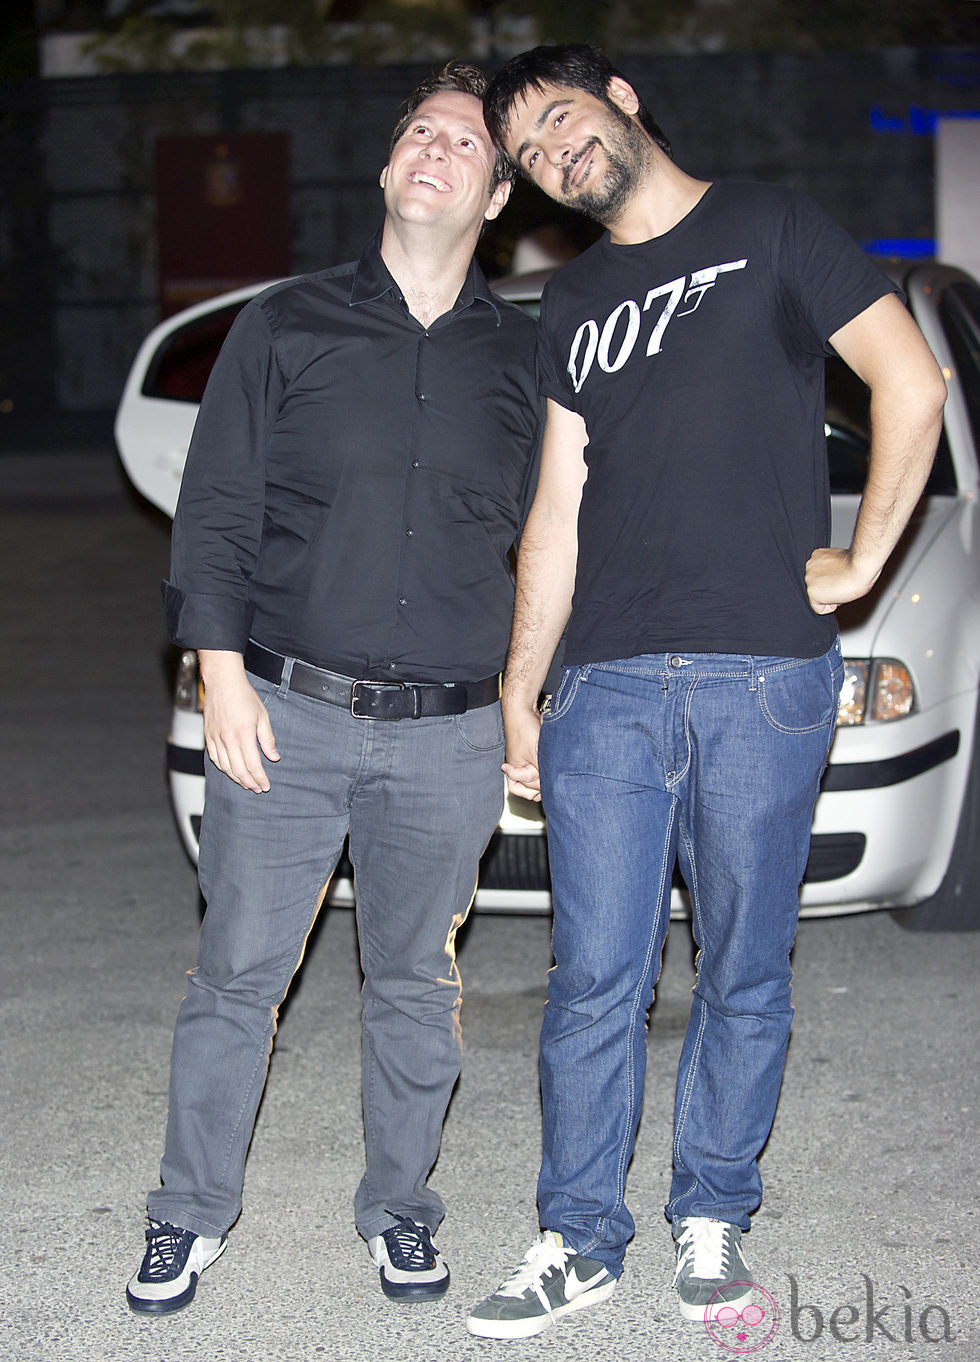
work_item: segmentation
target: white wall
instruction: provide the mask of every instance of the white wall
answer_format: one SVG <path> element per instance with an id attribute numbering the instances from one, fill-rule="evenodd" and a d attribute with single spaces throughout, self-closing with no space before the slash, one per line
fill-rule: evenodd
<path id="1" fill-rule="evenodd" d="M 936 130 L 936 220 L 937 256 L 943 261 L 961 266 L 980 277 L 980 118 L 939 118 Z"/>

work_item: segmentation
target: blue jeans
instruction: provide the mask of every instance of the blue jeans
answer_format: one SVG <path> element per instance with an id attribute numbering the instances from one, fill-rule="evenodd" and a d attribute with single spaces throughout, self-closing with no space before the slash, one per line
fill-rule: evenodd
<path id="1" fill-rule="evenodd" d="M 159 1187 L 147 1196 L 150 1215 L 210 1237 L 225 1232 L 241 1211 L 245 1159 L 266 1076 L 279 1011 L 348 833 L 356 885 L 359 945 L 362 969 L 362 1075 L 366 1168 L 355 1196 L 356 1227 L 368 1239 L 394 1224 L 388 1210 L 408 1215 L 435 1231 L 444 1215 L 443 1202 L 427 1180 L 438 1153 L 445 1110 L 460 1070 L 460 978 L 455 959 L 455 937 L 474 896 L 480 858 L 501 814 L 503 737 L 499 702 L 456 716 L 385 722 L 358 720 L 344 709 L 287 690 L 289 663 L 281 686 L 249 677 L 268 710 L 282 760 L 266 765 L 272 789 L 264 794 L 248 793 L 207 762 L 207 793 L 200 848 L 200 883 L 207 904 L 197 963 L 179 1011 L 172 1050 L 169 1120 Z M 324 1036 L 324 1102 L 330 1102 L 330 1036 Z"/>
<path id="2" fill-rule="evenodd" d="M 676 856 L 690 891 L 698 956 L 693 1002 L 676 1084 L 672 1181 L 667 1216 L 712 1216 L 746 1228 L 762 1197 L 757 1159 L 774 1120 L 791 1020 L 790 962 L 813 809 L 833 733 L 842 674 L 839 643 L 816 660 L 718 654 L 652 655 L 567 668 L 542 724 L 539 757 L 554 893 L 554 957 L 541 1037 L 544 1150 L 537 1194 L 541 1224 L 618 1276 L 634 1224 L 625 1203 L 625 1184 L 643 1099 L 647 1019 L 668 923 L 671 876 Z"/>

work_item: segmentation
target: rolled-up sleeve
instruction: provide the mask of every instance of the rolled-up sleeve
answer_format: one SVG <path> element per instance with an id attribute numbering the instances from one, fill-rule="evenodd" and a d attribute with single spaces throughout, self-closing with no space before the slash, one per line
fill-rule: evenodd
<path id="1" fill-rule="evenodd" d="M 273 335 L 259 299 L 243 308 L 227 337 L 207 385 L 188 452 L 173 528 L 170 576 L 162 585 L 171 641 L 185 647 L 243 651 L 248 638 L 252 609 L 249 598 L 249 583 L 261 542 L 265 505 L 265 454 L 269 432 L 277 419 L 283 390 L 283 378 Z"/>

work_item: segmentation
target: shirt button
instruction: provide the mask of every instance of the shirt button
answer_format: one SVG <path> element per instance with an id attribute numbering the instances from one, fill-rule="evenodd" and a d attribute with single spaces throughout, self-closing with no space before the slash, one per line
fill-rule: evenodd
<path id="1" fill-rule="evenodd" d="M 426 401 L 426 394 L 420 392 L 416 394 L 419 401 Z"/>
<path id="2" fill-rule="evenodd" d="M 398 601 L 399 605 L 405 607 L 408 603 L 407 598 L 400 597 Z"/>
<path id="3" fill-rule="evenodd" d="M 414 529 L 408 528 L 405 533 L 406 533 L 406 537 L 414 537 Z"/>
<path id="4" fill-rule="evenodd" d="M 412 460 L 412 468 L 417 469 L 421 466 L 418 460 Z"/>

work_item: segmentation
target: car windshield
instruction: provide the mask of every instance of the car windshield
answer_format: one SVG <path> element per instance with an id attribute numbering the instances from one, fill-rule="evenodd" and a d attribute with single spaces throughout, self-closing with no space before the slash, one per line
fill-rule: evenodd
<path id="1" fill-rule="evenodd" d="M 143 396 L 195 403 L 200 403 L 209 376 L 221 347 L 235 319 L 248 299 L 244 299 L 195 318 L 172 332 L 166 337 L 148 367 L 141 389 Z"/>

